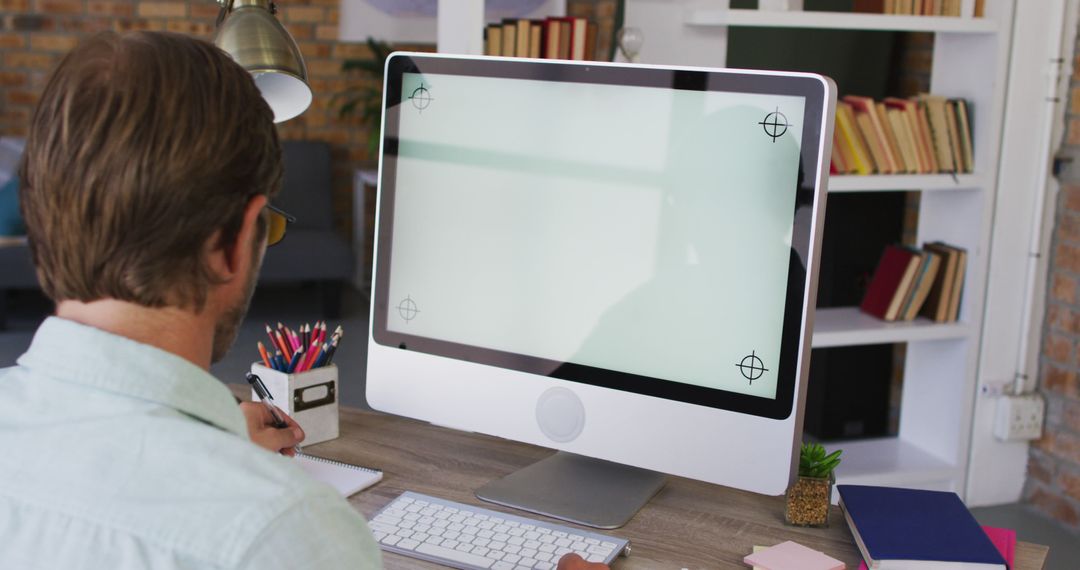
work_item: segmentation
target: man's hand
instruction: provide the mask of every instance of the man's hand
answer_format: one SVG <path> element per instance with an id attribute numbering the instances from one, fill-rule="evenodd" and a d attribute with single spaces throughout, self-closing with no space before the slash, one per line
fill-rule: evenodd
<path id="1" fill-rule="evenodd" d="M 571 553 L 562 557 L 558 563 L 557 570 L 610 570 L 607 565 L 600 563 L 591 563 L 587 562 L 578 555 Z"/>
<path id="2" fill-rule="evenodd" d="M 289 416 L 278 408 L 278 412 L 285 421 L 289 427 L 280 429 L 273 427 L 273 418 L 267 408 L 261 402 L 243 402 L 239 404 L 242 412 L 245 417 L 250 438 L 257 445 L 273 452 L 295 457 L 295 451 L 294 447 L 303 441 L 305 434 L 298 424 Z"/>

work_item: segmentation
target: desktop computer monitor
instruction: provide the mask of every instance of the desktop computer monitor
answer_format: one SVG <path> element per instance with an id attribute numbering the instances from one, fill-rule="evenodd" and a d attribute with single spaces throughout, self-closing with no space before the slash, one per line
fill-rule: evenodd
<path id="1" fill-rule="evenodd" d="M 836 90 L 829 78 L 808 74 L 397 53 L 387 61 L 366 394 L 373 409 L 530 443 L 585 457 L 776 495 L 783 493 L 797 465 Z M 621 476 L 601 470 L 601 492 Z M 535 489 L 545 478 L 518 481 Z"/>

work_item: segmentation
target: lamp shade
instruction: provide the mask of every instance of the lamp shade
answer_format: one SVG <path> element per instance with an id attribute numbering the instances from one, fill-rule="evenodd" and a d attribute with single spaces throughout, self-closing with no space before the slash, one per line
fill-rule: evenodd
<path id="1" fill-rule="evenodd" d="M 215 39 L 215 44 L 226 52 L 252 75 L 262 95 L 273 111 L 275 122 L 282 122 L 297 116 L 307 109 L 312 99 L 312 93 L 307 81 L 307 70 L 296 42 L 271 12 L 268 0 L 235 0 L 231 11 L 222 24 Z"/>

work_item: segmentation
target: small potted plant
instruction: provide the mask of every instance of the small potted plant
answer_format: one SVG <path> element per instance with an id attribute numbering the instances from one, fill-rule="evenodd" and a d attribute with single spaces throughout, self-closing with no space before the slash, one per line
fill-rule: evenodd
<path id="1" fill-rule="evenodd" d="M 808 444 L 804 443 L 801 448 L 798 479 L 787 489 L 786 498 L 785 520 L 788 524 L 798 526 L 824 527 L 828 525 L 832 488 L 835 482 L 834 470 L 839 465 L 842 451 L 838 450 L 828 454 L 822 445 L 815 443 Z"/>

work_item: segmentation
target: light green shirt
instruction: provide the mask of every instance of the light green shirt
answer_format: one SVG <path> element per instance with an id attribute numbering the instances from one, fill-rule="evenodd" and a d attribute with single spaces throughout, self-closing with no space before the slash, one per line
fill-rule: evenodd
<path id="1" fill-rule="evenodd" d="M 220 381 L 186 360 L 162 350 L 63 319 L 49 317 L 38 330 L 29 350 L 19 358 L 17 366 L 0 371 L 0 569 L 39 569 L 291 569 L 379 568 L 381 555 L 365 522 L 332 488 L 312 480 L 287 458 L 256 447 L 248 438 L 245 421 L 231 393 Z"/>

